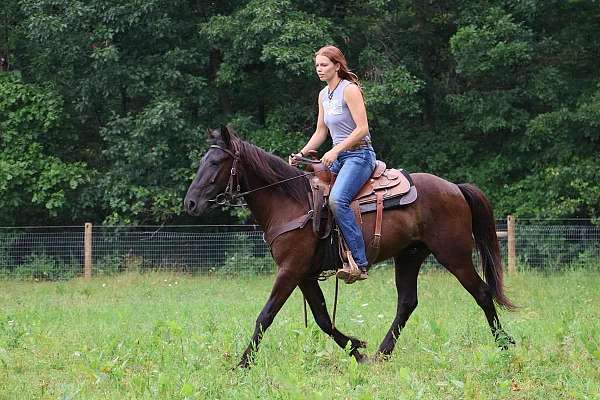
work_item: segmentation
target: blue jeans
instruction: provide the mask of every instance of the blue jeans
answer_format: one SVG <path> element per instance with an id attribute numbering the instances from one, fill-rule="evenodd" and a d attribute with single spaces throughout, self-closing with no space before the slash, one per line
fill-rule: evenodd
<path id="1" fill-rule="evenodd" d="M 375 167 L 376 157 L 374 151 L 370 149 L 358 149 L 360 150 L 347 151 L 341 152 L 330 168 L 331 172 L 338 175 L 329 196 L 329 206 L 341 231 L 343 237 L 355 261 L 359 267 L 366 267 L 368 263 L 365 250 L 365 245 L 361 229 L 350 206 L 350 204 L 358 192 L 370 177 Z"/>

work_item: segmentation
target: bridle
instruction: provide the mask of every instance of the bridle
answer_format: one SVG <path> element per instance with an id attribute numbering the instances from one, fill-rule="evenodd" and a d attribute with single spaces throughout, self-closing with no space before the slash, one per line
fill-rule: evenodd
<path id="1" fill-rule="evenodd" d="M 240 152 L 234 145 L 234 152 L 218 145 L 210 145 L 209 148 L 216 148 L 222 150 L 233 158 L 233 163 L 231 168 L 227 186 L 223 192 L 216 195 L 215 199 L 210 199 L 209 202 L 213 202 L 217 205 L 231 205 L 232 200 L 238 199 L 241 188 L 237 171 L 237 166 L 240 159 Z M 218 169 L 213 175 L 210 181 L 210 184 L 214 184 L 219 171 Z M 245 204 L 235 204 L 239 206 L 245 206 Z"/>
<path id="2" fill-rule="evenodd" d="M 240 178 L 238 172 L 238 165 L 241 161 L 240 152 L 236 145 L 232 141 L 232 146 L 234 147 L 234 151 L 231 150 L 216 144 L 210 145 L 209 148 L 216 148 L 226 153 L 233 158 L 233 163 L 231 168 L 227 186 L 223 192 L 216 195 L 215 198 L 208 201 L 220 206 L 244 207 L 248 205 L 244 202 L 233 202 L 251 193 L 274 186 L 299 178 L 314 174 L 313 172 L 309 172 L 296 176 L 279 181 L 247 191 L 241 192 Z M 217 170 L 212 177 L 210 183 L 214 184 L 217 175 L 219 171 Z"/>

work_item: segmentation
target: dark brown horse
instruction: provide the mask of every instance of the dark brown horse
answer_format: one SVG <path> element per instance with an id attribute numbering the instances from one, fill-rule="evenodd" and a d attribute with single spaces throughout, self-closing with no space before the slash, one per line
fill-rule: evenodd
<path id="1" fill-rule="evenodd" d="M 479 189 L 469 184 L 454 184 L 430 174 L 417 173 L 411 175 L 419 193 L 418 199 L 410 206 L 385 211 L 380 250 L 375 263 L 394 257 L 397 294 L 398 298 L 396 316 L 375 357 L 382 358 L 392 353 L 400 331 L 417 305 L 417 275 L 424 260 L 430 253 L 450 271 L 473 297 L 484 312 L 496 342 L 502 347 L 515 342 L 503 331 L 493 302 L 510 309 L 514 307 L 503 292 L 503 273 L 494 219 L 490 203 Z M 290 221 L 307 214 L 309 185 L 308 180 L 299 169 L 230 133 L 226 127 L 208 132 L 209 149 L 203 158 L 185 199 L 185 208 L 191 215 L 200 215 L 212 204 L 227 196 L 232 197 L 241 192 L 250 192 L 243 195 L 253 215 L 267 235 Z M 365 347 L 364 341 L 345 335 L 333 326 L 316 276 L 322 267 L 316 254 L 319 241 L 309 224 L 305 226 L 279 235 L 272 244 L 271 251 L 278 268 L 273 288 L 267 302 L 258 316 L 251 341 L 241 358 L 240 366 L 247 367 L 251 361 L 264 333 L 295 288 L 299 287 L 308 303 L 319 327 L 344 349 L 350 341 L 350 352 L 359 363 L 368 360 L 358 349 Z M 480 278 L 473 265 L 471 256 L 475 245 L 480 253 L 486 283 Z M 366 232 L 373 232 L 374 213 L 362 215 Z"/>

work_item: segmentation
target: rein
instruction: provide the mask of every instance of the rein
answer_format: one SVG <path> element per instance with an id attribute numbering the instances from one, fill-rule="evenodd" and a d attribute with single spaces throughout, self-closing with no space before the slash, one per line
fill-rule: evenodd
<path id="1" fill-rule="evenodd" d="M 248 205 L 244 203 L 233 204 L 232 201 L 254 192 L 278 185 L 286 182 L 310 175 L 314 174 L 313 172 L 309 172 L 266 185 L 250 190 L 241 193 L 241 187 L 239 181 L 238 170 L 237 165 L 240 160 L 240 154 L 238 148 L 233 152 L 230 150 L 217 145 L 211 145 L 210 148 L 216 148 L 222 150 L 233 158 L 233 164 L 231 170 L 228 184 L 223 193 L 218 194 L 214 199 L 209 200 L 209 202 L 213 202 L 217 205 L 226 205 L 236 207 L 244 207 Z M 214 183 L 217 174 L 211 179 L 211 183 Z M 303 162 L 313 162 L 309 159 L 303 160 Z"/>
<path id="2" fill-rule="evenodd" d="M 267 185 L 254 189 L 242 193 L 238 193 L 234 196 L 236 197 L 240 197 L 254 192 L 260 190 L 274 186 L 302 177 L 308 176 L 309 175 L 313 175 L 313 172 L 309 172 L 293 177 L 289 178 Z"/>

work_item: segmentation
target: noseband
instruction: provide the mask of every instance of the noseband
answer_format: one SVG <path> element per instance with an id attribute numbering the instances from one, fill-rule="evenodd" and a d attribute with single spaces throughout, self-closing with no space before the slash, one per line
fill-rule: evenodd
<path id="1" fill-rule="evenodd" d="M 235 200 L 253 192 L 274 186 L 295 179 L 313 174 L 313 172 L 309 172 L 293 177 L 289 178 L 254 189 L 245 192 L 241 192 L 238 170 L 238 163 L 240 160 L 240 152 L 236 145 L 232 142 L 235 151 L 233 151 L 218 145 L 210 145 L 209 148 L 214 148 L 222 150 L 233 158 L 233 163 L 230 172 L 228 183 L 224 191 L 209 201 L 221 206 L 226 205 L 236 207 L 244 207 L 248 205 L 244 202 L 240 203 L 234 203 Z M 211 184 L 214 184 L 218 172 L 217 170 L 211 180 Z"/>

